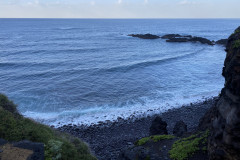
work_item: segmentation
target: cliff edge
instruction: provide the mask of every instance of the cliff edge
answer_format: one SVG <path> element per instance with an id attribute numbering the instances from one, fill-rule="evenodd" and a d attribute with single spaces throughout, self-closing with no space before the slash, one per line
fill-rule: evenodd
<path id="1" fill-rule="evenodd" d="M 212 124 L 211 135 L 209 141 L 209 149 L 210 159 L 218 160 L 222 159 L 235 160 L 240 159 L 240 27 L 238 27 L 232 35 L 228 39 L 226 50 L 227 53 L 222 73 L 225 79 L 225 85 L 221 92 L 220 98 L 216 105 L 217 111 L 213 119 Z"/>

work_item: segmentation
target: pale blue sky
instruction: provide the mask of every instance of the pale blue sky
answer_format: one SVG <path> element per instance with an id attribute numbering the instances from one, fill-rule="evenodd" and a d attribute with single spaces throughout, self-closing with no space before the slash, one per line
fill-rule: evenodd
<path id="1" fill-rule="evenodd" d="M 0 18 L 240 18 L 240 0 L 0 0 Z"/>

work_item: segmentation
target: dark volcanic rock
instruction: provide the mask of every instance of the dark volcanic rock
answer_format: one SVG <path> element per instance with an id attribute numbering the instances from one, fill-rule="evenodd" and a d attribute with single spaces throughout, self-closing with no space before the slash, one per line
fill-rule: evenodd
<path id="1" fill-rule="evenodd" d="M 155 135 L 168 134 L 167 129 L 167 123 L 160 118 L 162 117 L 157 116 L 153 121 L 150 128 L 150 135 Z"/>
<path id="2" fill-rule="evenodd" d="M 217 114 L 217 109 L 214 105 L 213 107 L 209 109 L 206 113 L 199 121 L 198 130 L 200 131 L 204 131 L 211 128 L 212 122 L 212 121 Z"/>
<path id="3" fill-rule="evenodd" d="M 181 120 L 182 121 L 178 121 L 175 125 L 173 130 L 173 134 L 176 136 L 180 137 L 184 135 L 187 131 L 187 125 Z"/>
<path id="4" fill-rule="evenodd" d="M 190 40 L 187 38 L 171 38 L 167 40 L 165 41 L 167 42 L 188 42 Z"/>
<path id="5" fill-rule="evenodd" d="M 216 44 L 224 45 L 225 47 L 227 45 L 228 39 L 221 39 L 217 41 L 216 40 Z"/>
<path id="6" fill-rule="evenodd" d="M 194 38 L 190 38 L 189 41 L 192 42 L 199 42 L 203 44 L 213 45 L 215 44 L 211 41 L 205 38 L 199 37 L 192 37 Z"/>
<path id="7" fill-rule="evenodd" d="M 118 158 L 118 160 L 135 160 L 136 158 L 137 156 L 138 158 L 138 160 L 145 160 L 149 154 L 149 151 L 144 148 L 145 147 L 139 146 L 137 147 L 135 147 L 129 148 L 121 152 Z"/>
<path id="8" fill-rule="evenodd" d="M 211 41 L 205 38 L 199 37 L 193 37 L 190 35 L 186 35 L 172 34 L 168 34 L 161 37 L 163 39 L 167 39 L 166 42 L 199 42 L 203 44 L 213 45 L 215 44 Z"/>
<path id="9" fill-rule="evenodd" d="M 123 149 L 127 148 L 131 148 L 136 141 L 144 137 L 149 137 L 149 129 L 153 120 L 155 119 L 156 115 L 154 115 L 139 119 L 133 117 L 125 120 L 116 121 L 116 122 L 107 121 L 103 124 L 94 125 L 88 126 L 83 125 L 70 127 L 68 125 L 58 128 L 58 130 L 67 132 L 73 135 L 78 137 L 87 142 L 94 153 L 99 160 L 116 160 Z M 190 105 L 179 108 L 172 109 L 167 112 L 161 114 L 162 119 L 167 122 L 168 126 L 167 127 L 169 133 L 172 133 L 173 127 L 177 121 L 182 120 L 186 123 L 188 127 L 188 131 L 192 132 L 196 129 L 199 120 L 206 112 L 210 107 L 214 105 L 215 100 L 211 98 L 204 102 L 194 103 Z M 154 145 L 152 149 L 156 148 L 161 153 L 157 153 L 158 159 L 165 159 L 168 155 L 168 151 L 172 144 L 168 141 L 160 141 L 155 147 Z M 150 158 L 154 157 L 153 151 Z M 161 151 L 159 150 L 159 146 L 162 146 Z M 145 145 L 151 145 L 150 143 Z"/>
<path id="10" fill-rule="evenodd" d="M 138 37 L 136 38 L 147 39 L 156 39 L 161 38 L 159 36 L 150 34 L 130 34 L 127 36 Z"/>
<path id="11" fill-rule="evenodd" d="M 210 137 L 209 144 L 210 159 L 215 160 L 240 160 L 240 27 L 234 31 L 236 32 L 231 35 L 228 39 L 226 50 L 227 54 L 224 64 L 223 71 L 223 75 L 225 79 L 225 85 L 222 90 L 220 98 L 216 105 L 217 111 L 216 115 L 213 119 L 212 126 L 212 133 Z"/>
<path id="12" fill-rule="evenodd" d="M 171 149 L 172 145 L 176 139 L 170 139 L 168 140 L 162 140 L 158 142 L 156 142 L 150 141 L 142 146 L 137 146 L 137 145 L 126 149 L 121 152 L 118 158 L 118 160 L 149 160 L 147 159 L 154 160 L 170 160 L 169 155 L 169 150 Z"/>
<path id="13" fill-rule="evenodd" d="M 161 37 L 163 39 L 168 39 L 180 37 L 184 37 L 178 34 L 167 34 Z"/>

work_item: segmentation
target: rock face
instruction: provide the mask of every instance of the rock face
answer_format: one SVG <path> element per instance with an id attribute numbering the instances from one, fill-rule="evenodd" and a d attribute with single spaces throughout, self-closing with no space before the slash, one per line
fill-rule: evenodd
<path id="1" fill-rule="evenodd" d="M 225 85 L 222 90 L 220 98 L 216 105 L 217 111 L 216 115 L 213 120 L 212 125 L 212 132 L 211 136 L 209 140 L 209 145 L 210 159 L 219 160 L 225 160 L 223 159 L 232 160 L 236 160 L 240 159 L 240 27 L 235 30 L 235 33 L 231 35 L 228 39 L 226 50 L 227 54 L 224 64 L 222 76 L 223 75 L 225 79 Z"/>
<path id="2" fill-rule="evenodd" d="M 228 39 L 221 39 L 217 41 L 216 40 L 216 44 L 224 45 L 225 47 L 227 45 Z"/>
<path id="3" fill-rule="evenodd" d="M 178 121 L 175 125 L 173 130 L 173 134 L 178 137 L 180 137 L 184 135 L 187 131 L 187 125 L 181 120 L 182 121 Z"/>
<path id="4" fill-rule="evenodd" d="M 198 130 L 200 131 L 204 131 L 211 128 L 212 124 L 211 124 L 213 119 L 217 116 L 217 111 L 218 113 L 216 106 L 214 105 L 213 107 L 208 110 L 205 114 L 199 121 Z"/>
<path id="5" fill-rule="evenodd" d="M 151 126 L 150 129 L 150 135 L 157 135 L 168 134 L 167 129 L 167 123 L 160 118 L 162 117 L 157 116 L 153 121 Z"/>
<path id="6" fill-rule="evenodd" d="M 143 39 L 156 39 L 161 38 L 159 36 L 150 34 L 130 34 L 127 36 L 135 37 Z"/>

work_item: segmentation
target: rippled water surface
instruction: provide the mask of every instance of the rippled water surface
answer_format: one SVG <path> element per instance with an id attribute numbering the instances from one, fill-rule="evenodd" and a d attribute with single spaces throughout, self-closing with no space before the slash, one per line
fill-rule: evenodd
<path id="1" fill-rule="evenodd" d="M 111 120 L 119 117 L 126 117 L 132 114 L 141 115 L 156 111 L 161 112 L 173 107 L 177 107 L 183 104 L 209 97 L 218 95 L 224 83 L 221 73 L 225 56 L 224 47 L 220 46 L 210 46 L 197 43 L 167 43 L 164 39 L 148 40 L 140 39 L 126 36 L 132 33 L 148 33 L 160 35 L 171 33 L 187 34 L 204 37 L 213 40 L 217 40 L 228 37 L 240 23 L 240 19 L 211 19 L 207 20 L 201 19 L 197 20 L 189 19 L 172 20 L 164 19 L 144 20 L 138 19 L 119 20 L 71 19 L 0 19 L 0 91 L 6 94 L 17 103 L 20 112 L 27 116 L 48 124 L 65 123 L 82 123 L 86 124 L 93 123 L 103 120 Z"/>

